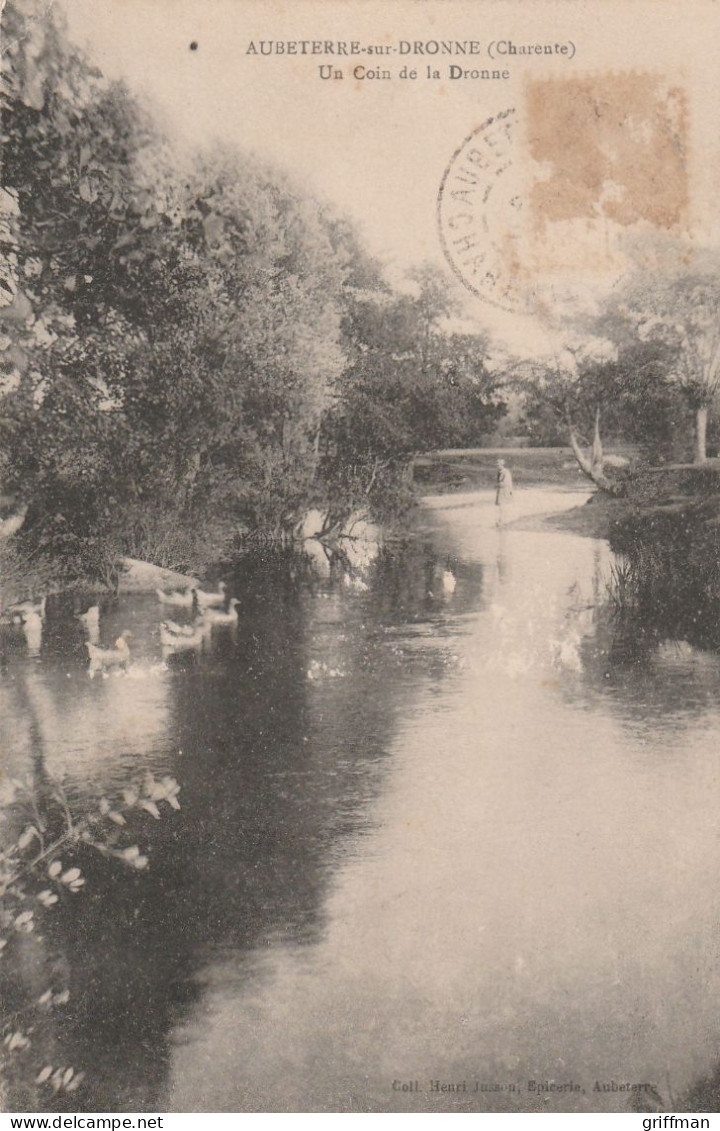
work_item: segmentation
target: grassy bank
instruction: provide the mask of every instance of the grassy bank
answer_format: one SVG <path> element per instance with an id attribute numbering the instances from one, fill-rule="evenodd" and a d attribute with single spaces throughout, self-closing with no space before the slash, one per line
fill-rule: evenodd
<path id="1" fill-rule="evenodd" d="M 438 494 L 494 487 L 498 458 L 503 458 L 513 474 L 514 481 L 519 488 L 525 487 L 582 488 L 587 482 L 579 470 L 570 448 L 519 448 L 449 449 L 418 457 L 415 462 L 415 485 L 424 494 Z"/>
<path id="2" fill-rule="evenodd" d="M 627 506 L 623 501 L 607 499 L 596 493 L 585 503 L 564 511 L 536 515 L 521 519 L 511 525 L 513 529 L 533 531 L 552 530 L 564 531 L 581 536 L 594 538 L 609 539 L 614 525 L 625 518 L 629 512 Z"/>
<path id="3" fill-rule="evenodd" d="M 450 449 L 419 457 L 415 464 L 415 483 L 417 490 L 426 495 L 441 495 L 455 492 L 493 489 L 495 482 L 498 458 L 503 458 L 513 474 L 514 483 L 519 491 L 535 488 L 575 491 L 581 496 L 592 489 L 592 485 L 580 470 L 569 447 Z M 589 501 L 562 512 L 524 516 L 512 523 L 512 528 L 520 530 L 562 530 L 588 537 L 609 538 L 613 524 L 628 515 L 628 503 L 624 500 L 613 500 L 596 491 Z"/>
<path id="4" fill-rule="evenodd" d="M 720 466 L 716 460 L 704 466 L 678 465 L 660 468 L 641 468 L 627 478 L 625 498 L 611 499 L 597 493 L 587 505 L 556 516 L 546 516 L 545 525 L 606 539 L 617 556 L 609 597 L 616 614 L 631 618 L 636 631 L 643 631 L 712 648 L 720 647 Z"/>
<path id="5" fill-rule="evenodd" d="M 521 520 L 516 526 L 528 529 L 531 521 L 535 529 L 558 529 L 584 536 L 609 539 L 615 548 L 621 549 L 630 531 L 641 531 L 644 538 L 654 542 L 659 537 L 676 539 L 691 536 L 693 532 L 720 524 L 720 460 L 711 460 L 702 466 L 677 464 L 658 468 L 637 468 L 623 480 L 624 497 L 612 498 L 597 490 L 585 504 L 557 514 L 540 515 L 533 519 Z M 589 487 L 588 481 L 581 477 L 579 485 Z"/>

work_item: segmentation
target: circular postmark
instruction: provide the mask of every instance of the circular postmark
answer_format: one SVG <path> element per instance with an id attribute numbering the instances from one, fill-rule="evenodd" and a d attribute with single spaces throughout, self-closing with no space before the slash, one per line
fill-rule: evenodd
<path id="1" fill-rule="evenodd" d="M 522 194 L 514 142 L 518 126 L 515 110 L 510 108 L 488 118 L 468 135 L 453 155 L 444 173 L 438 194 L 437 215 L 441 245 L 450 267 L 466 288 L 481 299 L 503 309 L 513 311 L 527 306 L 529 302 L 520 256 L 522 219 Z"/>

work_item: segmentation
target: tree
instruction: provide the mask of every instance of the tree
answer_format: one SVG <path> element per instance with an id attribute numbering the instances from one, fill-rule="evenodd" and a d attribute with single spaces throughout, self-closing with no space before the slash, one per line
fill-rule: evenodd
<path id="1" fill-rule="evenodd" d="M 569 438 L 568 420 L 572 420 L 577 439 L 594 434 L 597 413 L 604 437 L 617 441 L 632 441 L 650 460 L 670 458 L 683 449 L 687 426 L 688 408 L 686 397 L 673 381 L 666 348 L 658 342 L 641 340 L 632 334 L 615 335 L 616 359 L 602 364 L 580 364 L 574 374 L 562 373 L 548 358 L 546 371 L 521 374 L 520 386 L 523 398 L 523 430 L 533 443 L 555 445 L 567 443 Z"/>
<path id="2" fill-rule="evenodd" d="M 526 414 L 539 404 L 563 421 L 563 427 L 579 467 L 588 478 L 604 490 L 614 490 L 605 473 L 601 425 L 605 407 L 617 393 L 617 347 L 609 339 L 588 334 L 568 335 L 556 352 L 530 359 L 522 359 L 508 366 L 509 380 L 527 394 Z M 582 448 L 583 432 L 592 432 L 586 453 Z"/>
<path id="3" fill-rule="evenodd" d="M 347 290 L 343 329 L 347 364 L 335 388 L 335 399 L 327 411 L 323 425 L 323 473 L 329 493 L 345 499 L 345 509 L 378 501 L 386 484 L 407 482 L 415 455 L 433 448 L 477 443 L 481 432 L 489 430 L 505 409 L 498 394 L 498 380 L 486 368 L 487 338 L 453 326 L 454 303 L 446 281 L 431 268 L 423 268 L 409 276 L 404 292 L 394 292 L 383 280 L 379 270 L 365 262 L 360 276 L 351 277 Z"/>
<path id="4" fill-rule="evenodd" d="M 445 282 L 431 270 L 417 272 L 402 293 L 392 292 L 344 219 L 298 191 L 288 177 L 253 158 L 218 150 L 181 158 L 170 146 L 143 107 L 122 84 L 107 82 L 69 42 L 59 17 L 36 0 L 8 0 L 3 15 L 8 60 L 3 91 L 5 225 L 0 234 L 9 269 L 0 277 L 2 469 L 7 488 L 29 505 L 23 535 L 37 549 L 60 558 L 74 575 L 112 576 L 114 559 L 131 545 L 138 552 L 137 530 L 174 520 L 193 546 L 211 520 L 285 536 L 319 497 L 342 497 L 399 491 L 414 453 L 435 445 L 469 442 L 503 410 L 484 362 L 486 340 L 452 325 L 453 303 Z"/>
<path id="5" fill-rule="evenodd" d="M 38 186 L 51 167 L 58 169 L 58 160 L 48 159 L 61 141 L 72 133 L 89 98 L 96 73 L 65 44 L 55 19 L 45 20 L 43 7 L 31 0 L 16 0 L 3 8 L 3 62 L 0 91 L 3 121 L 3 185 L 0 191 L 0 375 L 0 393 L 16 415 L 19 402 L 31 405 L 35 386 L 43 377 L 30 365 L 36 353 L 42 355 L 59 331 L 66 332 L 71 324 L 57 300 L 57 289 L 40 280 L 44 266 L 38 242 L 27 237 Z M 58 182 L 49 186 L 53 209 L 62 217 L 63 202 L 54 195 Z M 49 237 L 43 233 L 49 260 L 52 256 Z M 6 476 L 9 458 L 3 452 L 2 469 Z M 25 504 L 18 513 L 24 518 L 28 508 Z M 28 498 L 21 484 L 20 498 Z M 11 522 L 14 533 L 21 524 Z"/>
<path id="6" fill-rule="evenodd" d="M 674 250 L 673 266 L 662 264 L 658 270 L 646 265 L 636 270 L 619 291 L 616 301 L 618 313 L 629 321 L 642 341 L 658 343 L 667 353 L 669 370 L 673 381 L 686 397 L 695 415 L 695 462 L 704 463 L 707 457 L 706 442 L 708 419 L 711 407 L 720 386 L 720 254 L 706 250 L 700 251 L 679 247 Z"/>
<path id="7" fill-rule="evenodd" d="M 89 544 L 123 525 L 123 507 L 153 504 L 189 516 L 225 506 L 237 520 L 289 528 L 306 500 L 316 471 L 318 431 L 331 386 L 344 364 L 339 342 L 343 265 L 332 244 L 332 224 L 321 205 L 300 195 L 282 175 L 253 161 L 216 153 L 184 163 L 172 152 L 141 107 L 120 84 L 107 84 L 68 43 L 58 19 L 29 0 L 10 0 L 4 16 L 9 63 L 4 93 L 5 193 L 11 216 L 1 236 L 11 269 L 3 277 L 4 410 L 2 427 L 9 487 L 30 500 L 34 528 L 60 527 L 64 555 L 70 538 Z"/>

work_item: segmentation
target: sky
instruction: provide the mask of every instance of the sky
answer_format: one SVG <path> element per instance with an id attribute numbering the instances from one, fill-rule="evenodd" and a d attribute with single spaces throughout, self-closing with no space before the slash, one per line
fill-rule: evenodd
<path id="1" fill-rule="evenodd" d="M 438 232 L 437 199 L 441 180 L 457 148 L 487 118 L 511 107 L 518 114 L 521 133 L 516 138 L 520 192 L 530 193 L 532 181 L 548 175 L 523 152 L 522 127 L 531 83 L 546 78 L 565 80 L 651 72 L 681 90 L 688 117 L 683 149 L 689 187 L 684 232 L 698 239 L 720 241 L 714 197 L 718 179 L 720 143 L 716 122 L 720 76 L 711 43 L 718 42 L 720 7 L 712 2 L 575 0 L 457 3 L 453 0 L 309 2 L 296 0 L 56 0 L 66 13 L 71 34 L 108 76 L 121 78 L 151 99 L 169 129 L 185 145 L 207 144 L 217 139 L 259 153 L 290 172 L 300 185 L 328 200 L 356 220 L 370 248 L 395 276 L 415 264 L 428 260 L 448 271 Z M 365 54 L 352 58 L 249 54 L 251 41 L 259 52 L 259 40 L 358 41 L 365 46 L 444 40 L 478 41 L 482 54 L 472 59 L 395 53 L 382 59 Z M 593 270 L 586 269 L 602 245 L 612 245 L 618 228 L 605 215 L 545 225 L 545 252 L 572 249 L 578 286 L 594 286 Z M 471 322 L 500 336 L 513 348 L 541 348 L 548 332 L 536 319 L 499 311 L 464 288 L 465 315 Z M 570 44 L 574 56 L 529 54 L 491 63 L 485 53 L 489 42 L 521 45 Z M 448 66 L 509 69 L 508 81 L 450 80 Z M 356 79 L 350 72 L 355 65 L 392 70 L 392 80 Z M 343 70 L 344 79 L 321 80 L 318 67 L 330 63 Z M 581 127 L 560 140 L 572 150 L 583 132 Z M 419 72 L 416 80 L 399 78 L 404 65 Z M 441 71 L 440 80 L 425 78 L 428 65 Z M 622 190 L 604 185 L 603 201 Z"/>

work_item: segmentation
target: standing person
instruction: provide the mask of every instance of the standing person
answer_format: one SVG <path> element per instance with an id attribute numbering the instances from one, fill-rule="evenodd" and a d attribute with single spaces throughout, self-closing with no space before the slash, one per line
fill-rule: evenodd
<path id="1" fill-rule="evenodd" d="M 512 498 L 513 490 L 513 485 L 512 476 L 510 470 L 506 467 L 503 459 L 498 459 L 497 464 L 496 487 L 496 495 L 495 504 L 498 509 L 496 523 L 497 526 L 502 526 L 505 518 L 505 508 Z"/>

